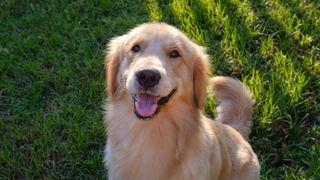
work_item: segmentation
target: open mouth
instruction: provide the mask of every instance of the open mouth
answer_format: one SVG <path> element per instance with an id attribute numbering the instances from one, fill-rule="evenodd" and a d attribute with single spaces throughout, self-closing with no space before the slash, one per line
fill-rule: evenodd
<path id="1" fill-rule="evenodd" d="M 132 95 L 134 102 L 134 112 L 136 116 L 140 119 L 145 119 L 154 117 L 154 116 L 160 112 L 160 107 L 168 102 L 172 96 L 175 92 L 175 89 L 173 89 L 167 96 L 163 97 L 155 96 L 150 94 L 144 93 L 140 93 L 133 96 Z"/>

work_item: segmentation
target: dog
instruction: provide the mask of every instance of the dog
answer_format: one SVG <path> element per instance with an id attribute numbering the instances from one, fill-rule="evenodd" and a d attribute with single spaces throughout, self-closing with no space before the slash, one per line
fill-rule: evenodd
<path id="1" fill-rule="evenodd" d="M 258 159 L 248 142 L 248 136 L 250 132 L 253 100 L 248 89 L 238 80 L 227 77 L 216 77 L 209 79 L 209 73 L 211 69 L 208 56 L 204 48 L 191 41 L 178 29 L 165 23 L 147 23 L 136 27 L 124 35 L 113 38 L 107 45 L 105 62 L 106 66 L 106 90 L 108 94 L 108 98 L 105 108 L 105 124 L 108 138 L 106 147 L 104 160 L 109 180 L 166 180 L 170 179 L 179 180 L 246 179 L 259 179 L 260 173 L 260 168 Z M 218 104 L 215 122 L 203 114 L 207 90 L 207 86 L 211 87 Z"/>

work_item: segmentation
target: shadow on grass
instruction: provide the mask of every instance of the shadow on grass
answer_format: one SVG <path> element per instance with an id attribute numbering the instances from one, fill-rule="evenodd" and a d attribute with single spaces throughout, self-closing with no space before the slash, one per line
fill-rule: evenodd
<path id="1" fill-rule="evenodd" d="M 304 25 L 306 25 L 309 27 L 303 27 L 302 30 L 305 33 L 311 33 L 307 31 L 310 30 L 311 30 L 316 33 L 313 34 L 318 34 L 320 33 L 320 29 L 318 24 L 317 26 L 310 17 L 307 16 L 308 12 L 305 10 L 300 8 L 298 4 L 295 0 L 279 0 L 279 3 L 283 6 L 289 9 L 291 15 L 297 15 L 298 18 L 303 20 L 304 21 Z M 308 4 L 308 6 L 312 6 L 314 8 L 320 7 L 320 1 L 315 1 L 309 4 L 307 3 L 309 2 L 303 2 L 303 4 Z M 318 37 L 315 41 L 315 42 L 319 42 L 320 39 Z M 314 17 L 314 18 L 318 18 L 316 13 Z M 316 9 L 313 11 L 317 11 Z M 313 6 L 315 5 L 316 7 Z"/>
<path id="2" fill-rule="evenodd" d="M 266 58 L 260 53 L 259 48 L 259 37 L 253 37 L 248 26 L 244 20 L 245 16 L 239 13 L 236 6 L 229 0 L 221 1 L 224 11 L 230 19 L 230 23 L 231 27 L 236 34 L 239 39 L 237 43 L 238 45 L 237 47 L 241 57 L 248 61 L 245 68 L 246 69 L 245 74 L 249 74 L 253 67 L 259 74 L 266 74 L 263 81 L 267 81 L 267 79 L 272 79 L 272 70 L 269 64 L 270 59 Z M 284 163 L 282 152 L 282 147 L 285 142 L 284 130 L 290 127 L 283 127 L 287 125 L 280 121 L 276 121 L 276 119 L 270 119 L 271 124 L 270 125 L 274 128 L 268 129 L 268 126 L 263 128 L 259 125 L 255 126 L 259 130 L 253 131 L 253 136 L 258 136 L 262 137 L 268 134 L 268 139 L 262 138 L 254 139 L 260 143 L 253 142 L 254 145 L 259 146 L 255 148 L 260 155 L 262 154 L 268 158 L 264 165 L 265 166 L 280 166 Z M 278 96 L 282 96 L 285 94 L 285 90 L 280 86 L 276 85 L 280 83 L 273 82 L 269 82 L 275 84 L 263 87 L 270 90 L 270 87 L 276 88 L 277 90 L 273 89 L 272 92 L 277 92 Z M 258 114 L 262 115 L 262 110 L 265 102 L 263 103 L 258 102 L 258 106 L 260 104 L 255 111 L 255 120 L 259 120 L 260 118 Z M 280 118 L 275 116 L 271 118 Z M 273 103 L 277 103 L 276 99 Z M 262 166 L 263 170 L 267 167 L 263 167 Z M 289 97 L 284 98 L 288 99 Z M 260 149 L 263 148 L 263 151 Z"/>
<path id="3" fill-rule="evenodd" d="M 319 80 L 319 76 L 316 76 L 312 71 L 313 69 L 309 66 L 313 66 L 315 61 L 314 59 L 311 59 L 311 63 L 305 61 L 308 61 L 307 56 L 311 48 L 311 45 L 307 47 L 299 46 L 299 41 L 302 39 L 296 39 L 286 31 L 284 26 L 279 22 L 273 18 L 269 16 L 269 11 L 264 3 L 260 0 L 250 0 L 253 9 L 257 15 L 260 19 L 264 19 L 266 21 L 265 25 L 265 34 L 273 34 L 278 33 L 274 36 L 278 40 L 278 44 L 276 47 L 279 51 L 283 53 L 284 56 L 292 60 L 287 62 L 288 64 L 293 66 L 296 71 L 302 73 L 309 78 L 309 86 L 310 88 L 305 90 L 306 94 L 312 97 L 312 99 L 319 99 L 316 94 L 309 93 L 314 91 L 314 89 L 320 88 L 319 84 L 315 83 Z M 310 118 L 314 120 L 316 115 L 312 113 Z M 297 116 L 303 117 L 305 115 L 301 114 Z M 318 46 L 316 41 L 314 46 Z M 299 7 L 295 7 L 296 11 Z M 310 104 L 306 105 L 315 106 Z M 304 113 L 309 113 L 307 112 L 301 112 Z M 310 33 L 309 31 L 305 33 Z M 311 103 L 310 101 L 306 103 Z M 313 27 L 316 29 L 320 29 Z"/>
<path id="4" fill-rule="evenodd" d="M 225 10 L 225 11 L 234 23 L 232 27 L 240 38 L 239 42 L 243 42 L 249 46 L 238 46 L 241 52 L 244 52 L 246 58 L 251 58 L 250 63 L 253 63 L 256 69 L 263 74 L 270 74 L 271 76 L 266 77 L 274 83 L 275 103 L 280 106 L 280 112 L 279 116 L 273 118 L 280 118 L 277 120 L 272 120 L 271 131 L 266 129 L 262 130 L 267 134 L 271 133 L 274 135 L 269 137 L 271 141 L 269 144 L 271 146 L 269 153 L 276 155 L 275 161 L 270 158 L 268 165 L 282 166 L 284 164 L 294 167 L 294 157 L 286 157 L 284 147 L 288 144 L 296 144 L 303 143 L 300 138 L 306 136 L 306 129 L 311 127 L 308 121 L 315 118 L 315 114 L 309 111 L 308 107 L 313 106 L 312 102 L 304 101 L 304 103 L 298 102 L 293 102 L 290 93 L 287 88 L 284 88 L 283 79 L 285 77 L 276 77 L 280 75 L 284 76 L 287 72 L 281 72 L 281 69 L 273 69 L 279 66 L 274 66 L 273 62 L 269 63 L 266 68 L 260 68 L 259 62 L 265 62 L 272 61 L 276 57 L 264 58 L 260 52 L 255 50 L 259 46 L 253 42 L 256 42 L 256 37 L 250 36 L 250 31 L 243 19 L 243 15 L 239 14 L 236 7 L 228 0 L 221 1 Z M 267 21 L 266 26 L 266 35 L 271 34 L 275 34 L 279 40 L 277 48 L 281 51 L 278 52 L 284 52 L 285 57 L 291 58 L 294 60 L 282 60 L 289 66 L 293 67 L 293 73 L 298 74 L 297 76 L 305 77 L 303 72 L 307 70 L 302 66 L 300 62 L 293 59 L 297 54 L 292 53 L 292 47 L 295 47 L 296 41 L 285 29 L 285 28 L 281 23 L 269 16 L 265 4 L 258 0 L 255 1 L 251 0 L 255 14 L 261 15 L 259 18 Z M 300 95 L 307 98 L 308 90 L 304 89 Z M 317 79 L 312 74 L 308 74 L 309 81 Z M 247 56 L 253 53 L 258 54 L 258 58 L 253 57 Z M 311 147 L 309 143 L 303 144 L 306 148 Z M 310 118 L 305 116 L 310 112 Z M 254 47 L 250 49 L 251 42 Z M 300 163 L 306 166 L 308 165 L 302 162 Z M 251 62 L 259 60 L 258 63 Z M 260 144 L 261 147 L 266 144 Z M 305 52 L 297 52 L 301 54 Z M 266 149 L 264 147 L 264 155 Z"/>

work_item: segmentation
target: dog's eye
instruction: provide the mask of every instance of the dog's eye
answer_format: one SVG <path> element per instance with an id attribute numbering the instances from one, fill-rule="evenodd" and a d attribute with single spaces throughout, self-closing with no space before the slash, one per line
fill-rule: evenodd
<path id="1" fill-rule="evenodd" d="M 139 52 L 141 48 L 140 45 L 136 44 L 138 45 L 134 45 L 131 49 L 131 51 L 135 52 L 135 53 Z"/>
<path id="2" fill-rule="evenodd" d="M 177 58 L 181 56 L 178 51 L 174 50 L 170 52 L 169 55 L 170 58 Z"/>

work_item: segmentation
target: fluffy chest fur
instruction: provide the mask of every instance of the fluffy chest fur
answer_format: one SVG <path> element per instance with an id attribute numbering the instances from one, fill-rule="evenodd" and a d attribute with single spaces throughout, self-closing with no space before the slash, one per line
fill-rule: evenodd
<path id="1" fill-rule="evenodd" d="M 105 158 L 108 167 L 109 175 L 111 179 L 191 179 L 198 179 L 201 175 L 206 180 L 210 175 L 210 169 L 205 167 L 210 167 L 211 159 L 208 159 L 212 150 L 214 139 L 214 135 L 210 131 L 210 126 L 204 122 L 196 122 L 191 118 L 200 119 L 186 107 L 175 107 L 181 109 L 185 109 L 183 116 L 179 117 L 176 113 L 170 114 L 169 112 L 161 114 L 151 121 L 147 121 L 138 120 L 132 113 L 132 109 L 114 103 L 107 107 L 109 113 L 106 118 L 108 125 L 108 142 L 106 148 L 107 154 Z M 200 123 L 200 126 L 193 124 Z M 120 100 L 119 104 L 123 103 Z M 108 164 L 113 164 L 109 167 Z"/>

